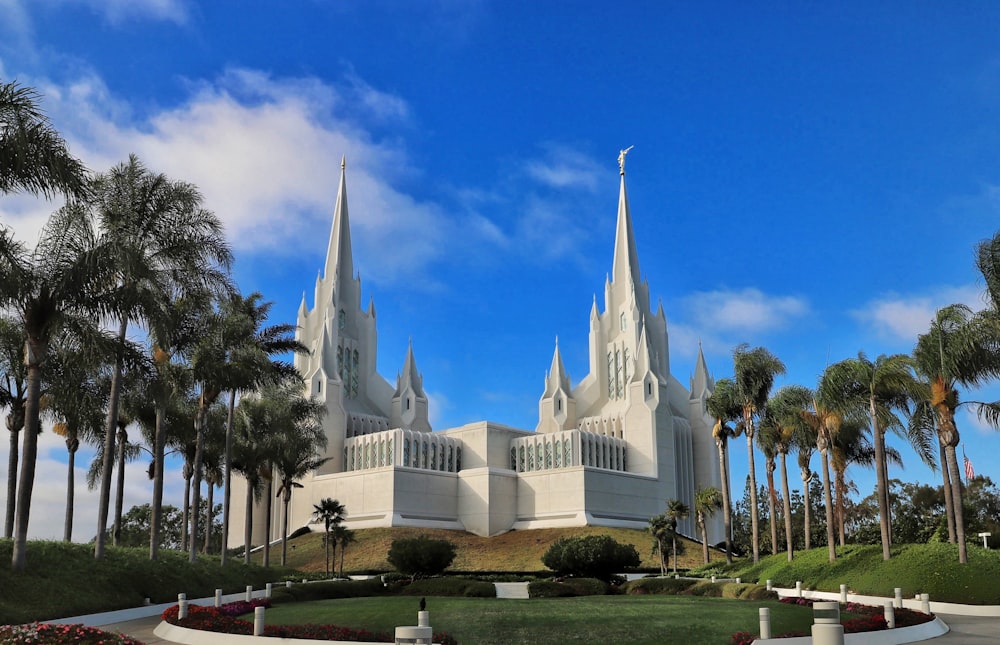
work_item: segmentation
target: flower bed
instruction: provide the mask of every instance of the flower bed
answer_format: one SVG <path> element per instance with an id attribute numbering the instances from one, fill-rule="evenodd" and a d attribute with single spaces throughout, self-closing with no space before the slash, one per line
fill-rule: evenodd
<path id="1" fill-rule="evenodd" d="M 11 645 L 143 645 L 141 642 L 126 636 L 106 632 L 96 628 L 75 624 L 65 625 L 61 624 L 32 623 L 21 625 L 0 625 L 0 643 Z"/>
<path id="2" fill-rule="evenodd" d="M 240 601 L 223 605 L 219 608 L 189 604 L 187 618 L 178 619 L 178 606 L 174 605 L 164 611 L 161 617 L 165 622 L 182 627 L 203 631 L 210 631 L 230 634 L 253 635 L 253 623 L 236 617 L 252 612 L 257 606 L 270 607 L 270 601 L 266 599 L 257 599 L 250 602 Z M 284 638 L 363 642 L 394 642 L 393 635 L 333 625 L 264 625 L 264 636 Z M 457 641 L 449 634 L 444 631 L 433 634 L 433 642 L 445 645 L 457 645 Z"/>
<path id="3" fill-rule="evenodd" d="M 844 627 L 844 633 L 855 633 L 885 630 L 888 626 L 884 616 L 884 608 L 851 602 L 841 605 L 841 615 L 854 613 L 855 617 L 840 621 Z M 921 624 L 933 620 L 933 616 L 917 611 L 904 608 L 894 608 L 895 627 L 907 627 Z M 730 641 L 731 645 L 749 645 L 758 637 L 748 632 L 738 632 L 733 634 Z M 785 597 L 778 602 L 812 607 L 814 600 L 809 598 Z M 811 634 L 801 631 L 794 631 L 773 636 L 776 638 L 782 638 L 807 636 Z"/>

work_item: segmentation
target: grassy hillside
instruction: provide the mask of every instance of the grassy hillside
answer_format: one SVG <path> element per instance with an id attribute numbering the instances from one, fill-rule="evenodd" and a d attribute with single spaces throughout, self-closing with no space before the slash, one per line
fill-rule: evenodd
<path id="1" fill-rule="evenodd" d="M 802 581 L 805 588 L 838 593 L 840 584 L 846 584 L 853 593 L 893 597 L 895 587 L 902 587 L 904 596 L 911 597 L 917 593 L 929 593 L 932 600 L 973 604 L 1000 604 L 1000 551 L 969 546 L 967 565 L 959 565 L 957 545 L 935 543 L 899 545 L 892 547 L 890 561 L 883 561 L 881 545 L 852 545 L 837 549 L 837 560 L 830 564 L 826 546 L 795 554 L 793 562 L 788 563 L 785 554 L 763 557 L 757 565 L 743 561 L 729 567 L 721 566 L 715 570 L 750 581 L 771 579 L 776 586 L 794 587 L 796 581 Z"/>
<path id="2" fill-rule="evenodd" d="M 421 535 L 447 540 L 456 545 L 457 555 L 451 570 L 472 572 L 489 571 L 546 571 L 540 558 L 558 538 L 605 534 L 612 536 L 618 542 L 634 545 L 642 558 L 642 567 L 657 570 L 659 566 L 657 555 L 651 553 L 652 540 L 647 532 L 640 530 L 593 527 L 511 531 L 495 537 L 485 538 L 458 531 L 410 528 L 376 528 L 356 531 L 357 541 L 349 546 L 344 559 L 344 572 L 389 571 L 394 568 L 385 560 L 393 539 L 415 537 Z M 289 541 L 288 565 L 304 571 L 321 572 L 325 570 L 322 535 L 317 532 Z M 686 569 L 702 565 L 702 552 L 700 543 L 682 539 L 677 549 L 683 544 L 684 553 L 679 556 L 679 568 Z M 272 563 L 280 552 L 280 545 L 272 549 Z M 724 557 L 718 553 L 712 552 L 713 561 Z M 258 552 L 255 562 L 261 561 L 262 557 Z"/>

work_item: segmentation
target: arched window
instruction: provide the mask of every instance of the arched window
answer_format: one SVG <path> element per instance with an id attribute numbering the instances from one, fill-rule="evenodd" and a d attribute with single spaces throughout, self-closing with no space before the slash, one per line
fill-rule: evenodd
<path id="1" fill-rule="evenodd" d="M 437 456 L 438 448 L 436 444 L 431 444 L 430 449 L 431 452 L 430 457 L 430 470 L 437 470 Z"/>
<path id="2" fill-rule="evenodd" d="M 410 440 L 405 438 L 404 437 L 403 444 L 403 466 L 410 466 Z"/>
<path id="3" fill-rule="evenodd" d="M 462 449 L 459 445 L 456 449 L 456 472 L 461 471 L 462 467 Z"/>
<path id="4" fill-rule="evenodd" d="M 554 468 L 562 468 L 562 459 L 561 440 L 556 439 L 552 450 L 553 454 L 553 464 Z"/>
<path id="5" fill-rule="evenodd" d="M 626 383 L 630 377 L 630 356 L 628 347 L 625 347 L 624 352 L 624 379 Z"/>
<path id="6" fill-rule="evenodd" d="M 544 443 L 545 469 L 552 469 L 553 463 L 552 446 L 550 442 L 547 441 Z"/>
<path id="7" fill-rule="evenodd" d="M 614 385 L 614 378 L 615 374 L 614 365 L 614 356 L 610 350 L 607 355 L 608 393 L 609 400 L 616 398 L 616 391 Z"/>
<path id="8" fill-rule="evenodd" d="M 534 457 L 535 453 L 532 446 L 528 446 L 527 457 L 527 471 L 535 471 L 535 461 Z"/>
<path id="9" fill-rule="evenodd" d="M 390 438 L 387 442 L 387 450 L 386 455 L 387 465 L 394 465 L 394 438 Z"/>
<path id="10" fill-rule="evenodd" d="M 615 376 L 616 398 L 622 398 L 623 394 L 623 389 L 622 366 L 620 350 L 616 349 L 615 352 L 615 363 L 616 369 Z"/>
<path id="11" fill-rule="evenodd" d="M 342 308 L 338 313 L 338 327 L 341 331 L 345 328 L 346 324 L 346 313 Z"/>
<path id="12" fill-rule="evenodd" d="M 568 438 L 566 438 L 563 443 L 564 455 L 564 465 L 569 466 L 573 465 L 572 449 L 571 445 L 571 440 Z"/>
<path id="13" fill-rule="evenodd" d="M 517 470 L 520 472 L 524 472 L 526 468 L 526 463 L 525 448 L 522 444 L 518 449 L 519 453 L 519 458 Z"/>
<path id="14" fill-rule="evenodd" d="M 448 446 L 448 457 L 447 470 L 450 472 L 455 472 L 454 465 L 454 446 Z"/>
<path id="15" fill-rule="evenodd" d="M 429 457 L 428 452 L 428 443 L 426 439 L 422 441 L 421 454 L 422 454 L 421 465 L 424 469 L 428 468 L 428 461 Z"/>
<path id="16" fill-rule="evenodd" d="M 352 398 L 356 398 L 358 394 L 359 368 L 359 353 L 356 348 L 353 352 L 351 376 L 351 394 Z"/>
<path id="17" fill-rule="evenodd" d="M 344 376 L 343 365 L 343 347 L 338 344 L 336 355 L 336 366 L 338 375 L 343 380 Z"/>
<path id="18" fill-rule="evenodd" d="M 512 447 L 510 451 L 510 470 L 517 470 L 517 447 Z M 449 460 L 450 458 L 450 452 L 449 454 Z"/>

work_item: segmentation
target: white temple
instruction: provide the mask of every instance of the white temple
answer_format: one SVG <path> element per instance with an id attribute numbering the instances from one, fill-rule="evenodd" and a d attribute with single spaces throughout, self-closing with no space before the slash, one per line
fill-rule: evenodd
<path id="1" fill-rule="evenodd" d="M 289 528 L 294 529 L 312 522 L 313 505 L 332 497 L 345 504 L 349 528 L 412 526 L 463 530 L 488 537 L 512 530 L 590 525 L 646 528 L 649 518 L 665 511 L 666 499 L 680 499 L 694 509 L 694 492 L 700 487 L 721 487 L 717 453 L 704 403 L 714 385 L 700 348 L 689 392 L 670 372 L 667 322 L 661 304 L 652 312 L 648 284 L 642 281 L 626 190 L 623 152 L 619 159 L 621 178 L 612 272 L 605 285 L 603 313 L 595 300 L 590 313 L 589 374 L 573 387 L 556 344 L 539 403 L 539 421 L 533 432 L 484 421 L 433 432 L 428 420 L 428 402 L 411 345 L 394 386 L 376 371 L 377 332 L 374 302 L 361 309 L 361 283 L 354 273 L 345 173 L 343 163 L 325 267 L 316 283 L 311 310 L 304 297 L 298 312 L 298 339 L 312 351 L 295 359 L 310 395 L 326 403 L 327 465 L 300 482 L 304 487 L 293 492 Z M 240 504 L 234 502 L 229 544 L 243 544 L 243 519 Z M 723 540 L 722 521 L 718 514 L 708 522 L 710 544 Z M 264 513 L 255 511 L 254 544 L 263 543 Z M 680 532 L 695 536 L 693 516 L 680 524 Z M 275 504 L 271 539 L 279 537 L 279 510 Z M 233 500 L 243 499 L 237 488 Z"/>

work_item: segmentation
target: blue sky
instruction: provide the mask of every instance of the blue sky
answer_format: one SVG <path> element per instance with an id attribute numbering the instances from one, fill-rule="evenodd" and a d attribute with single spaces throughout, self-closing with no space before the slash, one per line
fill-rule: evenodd
<path id="1" fill-rule="evenodd" d="M 766 346 L 789 365 L 782 383 L 814 384 L 827 363 L 865 353 L 908 352 L 938 307 L 955 302 L 982 306 L 972 247 L 1000 228 L 1000 4 L 985 2 L 765 3 L 346 1 L 0 0 L 0 78 L 38 87 L 53 120 L 88 167 L 102 172 L 134 152 L 152 169 L 197 184 L 228 229 L 240 287 L 273 301 L 275 321 L 291 321 L 324 260 L 341 157 L 346 155 L 355 262 L 379 315 L 379 371 L 393 379 L 411 337 L 438 430 L 483 418 L 532 429 L 556 335 L 574 384 L 587 373 L 588 310 L 611 268 L 618 184 L 617 151 L 630 145 L 628 187 L 642 272 L 668 315 L 672 373 L 687 383 L 699 341 L 716 378 L 731 373 L 731 349 L 740 342 Z M 33 535 L 61 536 L 64 447 L 46 432 L 40 468 L 41 511 L 32 512 Z M 30 244 L 55 205 L 24 196 L 0 197 L 0 220 Z M 1000 480 L 1000 467 L 990 457 L 1000 436 L 965 416 L 958 426 L 977 471 Z M 934 483 L 940 480 L 900 443 L 906 467 L 891 476 Z M 138 464 L 130 475 L 127 505 L 149 500 L 148 485 Z M 91 495 L 83 492 L 75 539 L 92 537 Z M 734 483 L 745 477 L 745 445 L 733 444 Z M 874 486 L 872 473 L 857 468 L 852 474 L 863 492 Z M 179 505 L 179 485 L 166 494 Z"/>

